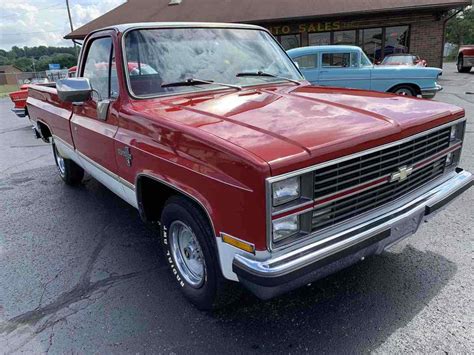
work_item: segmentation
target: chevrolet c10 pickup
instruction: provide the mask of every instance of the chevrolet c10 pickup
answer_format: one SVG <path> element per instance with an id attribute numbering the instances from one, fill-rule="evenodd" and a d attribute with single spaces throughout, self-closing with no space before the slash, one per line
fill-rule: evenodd
<path id="1" fill-rule="evenodd" d="M 250 25 L 198 23 L 148 23 L 119 25 L 93 32 L 85 39 L 78 66 L 77 77 L 58 81 L 56 87 L 30 86 L 27 102 L 28 114 L 38 135 L 51 145 L 60 177 L 69 185 L 81 184 L 85 171 L 138 210 L 142 219 L 155 225 L 174 279 L 189 300 L 202 310 L 225 304 L 235 297 L 238 283 L 262 299 L 268 299 L 305 285 L 375 254 L 379 254 L 401 239 L 416 232 L 421 223 L 439 211 L 473 184 L 473 175 L 458 167 L 466 124 L 464 109 L 448 104 L 392 94 L 351 89 L 311 86 L 303 77 L 298 68 L 266 29 Z"/>

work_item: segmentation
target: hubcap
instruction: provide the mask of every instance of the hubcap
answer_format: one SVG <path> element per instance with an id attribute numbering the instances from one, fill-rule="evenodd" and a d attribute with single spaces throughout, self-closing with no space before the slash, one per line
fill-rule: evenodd
<path id="1" fill-rule="evenodd" d="M 65 174 L 65 165 L 64 158 L 61 156 L 56 147 L 55 148 L 55 157 L 58 168 L 61 175 L 64 176 Z"/>
<path id="2" fill-rule="evenodd" d="M 396 91 L 395 93 L 399 95 L 408 96 L 412 96 L 412 94 L 411 90 L 410 90 L 406 88 L 401 88 L 397 90 Z"/>
<path id="3" fill-rule="evenodd" d="M 205 266 L 204 260 L 198 240 L 189 226 L 180 221 L 174 221 L 169 228 L 169 236 L 172 255 L 178 269 L 182 277 L 192 286 L 197 288 L 204 282 Z"/>

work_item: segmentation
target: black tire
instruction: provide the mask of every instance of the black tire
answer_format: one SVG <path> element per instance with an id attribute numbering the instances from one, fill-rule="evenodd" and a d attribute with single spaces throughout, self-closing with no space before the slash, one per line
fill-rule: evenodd
<path id="1" fill-rule="evenodd" d="M 392 92 L 392 93 L 404 96 L 409 96 L 416 97 L 417 95 L 415 88 L 409 85 L 400 85 L 391 89 L 390 92 Z"/>
<path id="2" fill-rule="evenodd" d="M 58 150 L 56 146 L 53 141 L 52 145 L 55 162 L 60 176 L 65 183 L 72 186 L 78 185 L 81 183 L 84 176 L 84 170 L 72 160 L 62 157 Z M 64 162 L 62 167 L 61 165 L 60 161 Z"/>
<path id="3" fill-rule="evenodd" d="M 219 260 L 213 240 L 213 236 L 212 229 L 206 217 L 196 205 L 190 200 L 180 196 L 172 196 L 167 201 L 162 212 L 161 219 L 161 232 L 163 248 L 167 262 L 171 269 L 173 276 L 186 298 L 195 305 L 198 309 L 205 310 L 211 310 L 220 308 L 232 302 L 240 296 L 238 284 L 224 280 L 220 267 Z M 176 223 L 183 224 L 191 230 L 198 242 L 198 246 L 204 261 L 204 274 L 200 284 L 193 285 L 187 281 L 176 261 L 175 253 L 172 252 L 173 244 L 173 236 L 169 235 L 170 227 Z"/>
<path id="4" fill-rule="evenodd" d="M 471 71 L 472 67 L 465 67 L 461 64 L 463 64 L 463 60 L 461 56 L 459 59 L 458 57 L 457 68 L 458 72 L 461 73 L 469 73 Z"/>

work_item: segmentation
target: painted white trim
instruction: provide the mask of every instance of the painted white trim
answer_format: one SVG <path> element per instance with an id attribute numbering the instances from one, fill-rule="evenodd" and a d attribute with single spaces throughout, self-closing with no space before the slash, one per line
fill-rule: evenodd
<path id="1" fill-rule="evenodd" d="M 80 166 L 101 183 L 125 201 L 138 210 L 138 204 L 135 192 L 135 186 L 114 173 L 101 166 L 85 155 L 61 139 L 56 136 L 53 136 L 54 142 L 60 154 L 64 157 L 72 160 Z"/>

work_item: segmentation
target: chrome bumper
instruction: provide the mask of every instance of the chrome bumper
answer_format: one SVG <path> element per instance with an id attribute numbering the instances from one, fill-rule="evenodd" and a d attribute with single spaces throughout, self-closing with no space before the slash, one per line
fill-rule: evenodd
<path id="1" fill-rule="evenodd" d="M 232 271 L 237 275 L 239 281 L 261 299 L 268 299 L 321 278 L 357 262 L 366 256 L 380 253 L 390 246 L 404 238 L 416 232 L 421 222 L 440 210 L 474 184 L 473 174 L 458 168 L 447 180 L 425 192 L 407 204 L 378 216 L 372 220 L 336 234 L 275 257 L 264 260 L 257 260 L 249 255 L 234 255 Z"/>
<path id="2" fill-rule="evenodd" d="M 26 109 L 22 108 L 24 109 L 13 108 L 12 111 L 13 112 L 17 115 L 17 116 L 22 118 L 26 116 Z"/>
<path id="3" fill-rule="evenodd" d="M 436 85 L 434 88 L 422 89 L 421 90 L 421 94 L 422 98 L 431 99 L 435 97 L 436 93 L 442 90 L 443 88 L 441 85 L 437 84 Z"/>

